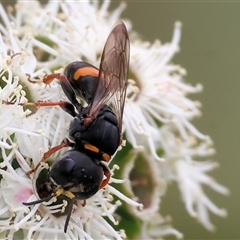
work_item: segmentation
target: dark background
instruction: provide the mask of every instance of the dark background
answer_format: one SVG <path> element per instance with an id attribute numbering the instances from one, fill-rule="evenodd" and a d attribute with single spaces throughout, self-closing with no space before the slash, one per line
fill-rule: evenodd
<path id="1" fill-rule="evenodd" d="M 134 30 L 140 33 L 143 39 L 152 41 L 158 37 L 163 43 L 171 41 L 174 22 L 180 20 L 183 25 L 182 38 L 180 46 L 181 50 L 172 61 L 183 66 L 187 71 L 186 81 L 194 85 L 201 82 L 205 88 L 202 93 L 192 96 L 192 99 L 199 100 L 203 105 L 202 109 L 203 115 L 200 119 L 195 120 L 194 123 L 200 131 L 205 134 L 210 135 L 214 142 L 217 153 L 212 159 L 220 163 L 221 167 L 210 174 L 216 179 L 216 180 L 230 189 L 231 193 L 229 197 L 222 196 L 206 188 L 207 195 L 220 207 L 228 209 L 228 217 L 224 219 L 215 216 L 211 214 L 211 220 L 217 226 L 217 231 L 213 233 L 209 232 L 202 227 L 196 220 L 189 217 L 181 200 L 178 190 L 174 185 L 170 186 L 161 206 L 161 211 L 163 215 L 170 214 L 173 219 L 173 223 L 174 227 L 184 233 L 186 239 L 240 239 L 240 197 L 239 190 L 240 176 L 239 172 L 240 168 L 240 146 L 239 142 L 240 134 L 239 128 L 240 114 L 240 103 L 239 99 L 240 83 L 240 2 L 222 1 L 169 1 L 126 1 L 128 7 L 124 12 L 123 17 L 132 20 Z M 111 9 L 119 5 L 120 1 L 114 1 L 111 5 Z M 0 1 L 6 5 L 13 1 Z"/>

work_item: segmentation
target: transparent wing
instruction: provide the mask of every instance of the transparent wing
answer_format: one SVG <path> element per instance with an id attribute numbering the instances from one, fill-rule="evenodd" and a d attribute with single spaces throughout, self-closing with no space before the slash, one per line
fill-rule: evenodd
<path id="1" fill-rule="evenodd" d="M 123 22 L 119 21 L 115 26 L 109 35 L 105 44 L 101 58 L 99 73 L 99 79 L 95 94 L 91 103 L 89 111 L 89 115 L 94 118 L 97 116 L 101 108 L 111 99 L 113 104 L 112 106 L 113 110 L 117 117 L 120 133 L 122 129 L 122 119 L 125 100 L 126 91 L 127 85 L 127 78 L 129 63 L 130 44 L 127 30 Z"/>

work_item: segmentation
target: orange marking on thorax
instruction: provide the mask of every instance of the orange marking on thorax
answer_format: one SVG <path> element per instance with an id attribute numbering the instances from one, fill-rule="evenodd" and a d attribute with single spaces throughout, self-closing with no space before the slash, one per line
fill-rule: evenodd
<path id="1" fill-rule="evenodd" d="M 100 71 L 92 67 L 82 67 L 84 68 L 79 68 L 74 74 L 74 80 L 78 80 L 81 76 L 85 76 L 90 75 L 96 77 L 98 76 L 99 72 Z"/>

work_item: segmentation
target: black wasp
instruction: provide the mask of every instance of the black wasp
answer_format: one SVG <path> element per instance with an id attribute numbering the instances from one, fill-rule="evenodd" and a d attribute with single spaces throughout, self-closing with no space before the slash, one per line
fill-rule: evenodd
<path id="1" fill-rule="evenodd" d="M 122 120 L 127 84 L 127 76 L 129 65 L 129 57 L 130 45 L 127 30 L 123 22 L 119 21 L 110 33 L 105 44 L 102 54 L 99 69 L 88 63 L 79 61 L 70 63 L 65 69 L 63 74 L 52 74 L 45 77 L 42 81 L 47 84 L 51 83 L 55 78 L 59 80 L 63 90 L 70 102 L 40 102 L 33 103 L 36 107 L 47 106 L 59 106 L 73 117 L 69 129 L 69 135 L 68 139 L 64 139 L 60 145 L 52 148 L 45 153 L 41 162 L 45 161 L 55 152 L 64 147 L 71 147 L 71 149 L 65 152 L 53 162 L 46 176 L 46 180 L 36 188 L 41 199 L 23 204 L 28 206 L 43 202 L 48 201 L 53 197 L 59 197 L 63 196 L 68 198 L 69 204 L 64 229 L 66 233 L 72 211 L 73 205 L 76 200 L 85 200 L 91 197 L 108 183 L 111 174 L 109 168 L 103 162 L 108 162 L 121 143 Z M 84 108 L 77 99 L 77 97 L 81 98 L 88 104 Z M 39 167 L 40 162 L 36 168 L 28 173 L 32 173 Z M 36 81 L 29 79 L 30 83 Z M 111 99 L 111 105 L 108 103 Z"/>

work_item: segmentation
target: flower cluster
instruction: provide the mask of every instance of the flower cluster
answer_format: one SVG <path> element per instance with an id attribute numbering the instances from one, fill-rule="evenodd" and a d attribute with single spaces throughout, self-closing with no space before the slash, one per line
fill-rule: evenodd
<path id="1" fill-rule="evenodd" d="M 112 176 L 109 184 L 88 200 L 86 206 L 81 207 L 81 200 L 75 204 L 67 233 L 62 232 L 66 215 L 60 216 L 55 213 L 64 213 L 67 206 L 67 201 L 53 205 L 49 202 L 27 207 L 21 203 L 37 200 L 36 183 L 40 170 L 49 166 L 41 166 L 37 172 L 29 176 L 27 172 L 37 165 L 46 151 L 59 144 L 68 135 L 68 128 L 71 117 L 59 107 L 26 108 L 20 104 L 26 102 L 67 100 L 58 82 L 54 80 L 49 86 L 41 82 L 44 76 L 53 72 L 60 72 L 69 62 L 84 60 L 98 67 L 103 46 L 112 27 L 119 19 L 126 4 L 122 4 L 110 14 L 108 10 L 110 2 L 105 0 L 100 6 L 97 1 L 75 2 L 50 0 L 44 7 L 37 1 L 24 2 L 20 1 L 15 5 L 7 8 L 7 13 L 0 4 L 0 14 L 2 22 L 0 26 L 0 124 L 0 174 L 1 178 L 0 199 L 0 233 L 3 238 L 10 239 L 17 237 L 28 239 L 110 239 L 134 238 L 151 239 L 172 235 L 181 239 L 182 234 L 170 226 L 168 218 L 160 216 L 161 197 L 165 194 L 168 183 L 174 181 L 178 184 L 183 200 L 190 215 L 197 218 L 207 229 L 212 230 L 213 226 L 208 217 L 208 210 L 222 217 L 227 213 L 213 204 L 205 194 L 202 187 L 203 183 L 221 194 L 227 194 L 228 190 L 209 177 L 206 173 L 216 168 L 216 163 L 208 161 L 198 161 L 199 158 L 209 158 L 214 152 L 210 138 L 201 133 L 192 125 L 191 120 L 200 115 L 200 104 L 189 99 L 188 95 L 201 91 L 201 85 L 192 86 L 183 81 L 186 71 L 181 67 L 172 63 L 172 58 L 179 50 L 179 43 L 181 36 L 181 25 L 178 21 L 175 25 L 172 42 L 166 44 L 156 41 L 152 44 L 143 41 L 131 29 L 131 21 L 124 20 L 129 32 L 131 42 L 129 80 L 123 119 L 123 129 L 126 140 L 126 146 L 116 154 L 110 164 Z M 61 150 L 50 156 L 53 160 L 66 150 Z M 34 83 L 29 82 L 29 76 L 38 80 Z M 126 219 L 132 223 L 130 227 L 125 224 Z M 6 105 L 6 100 L 15 104 Z"/>

